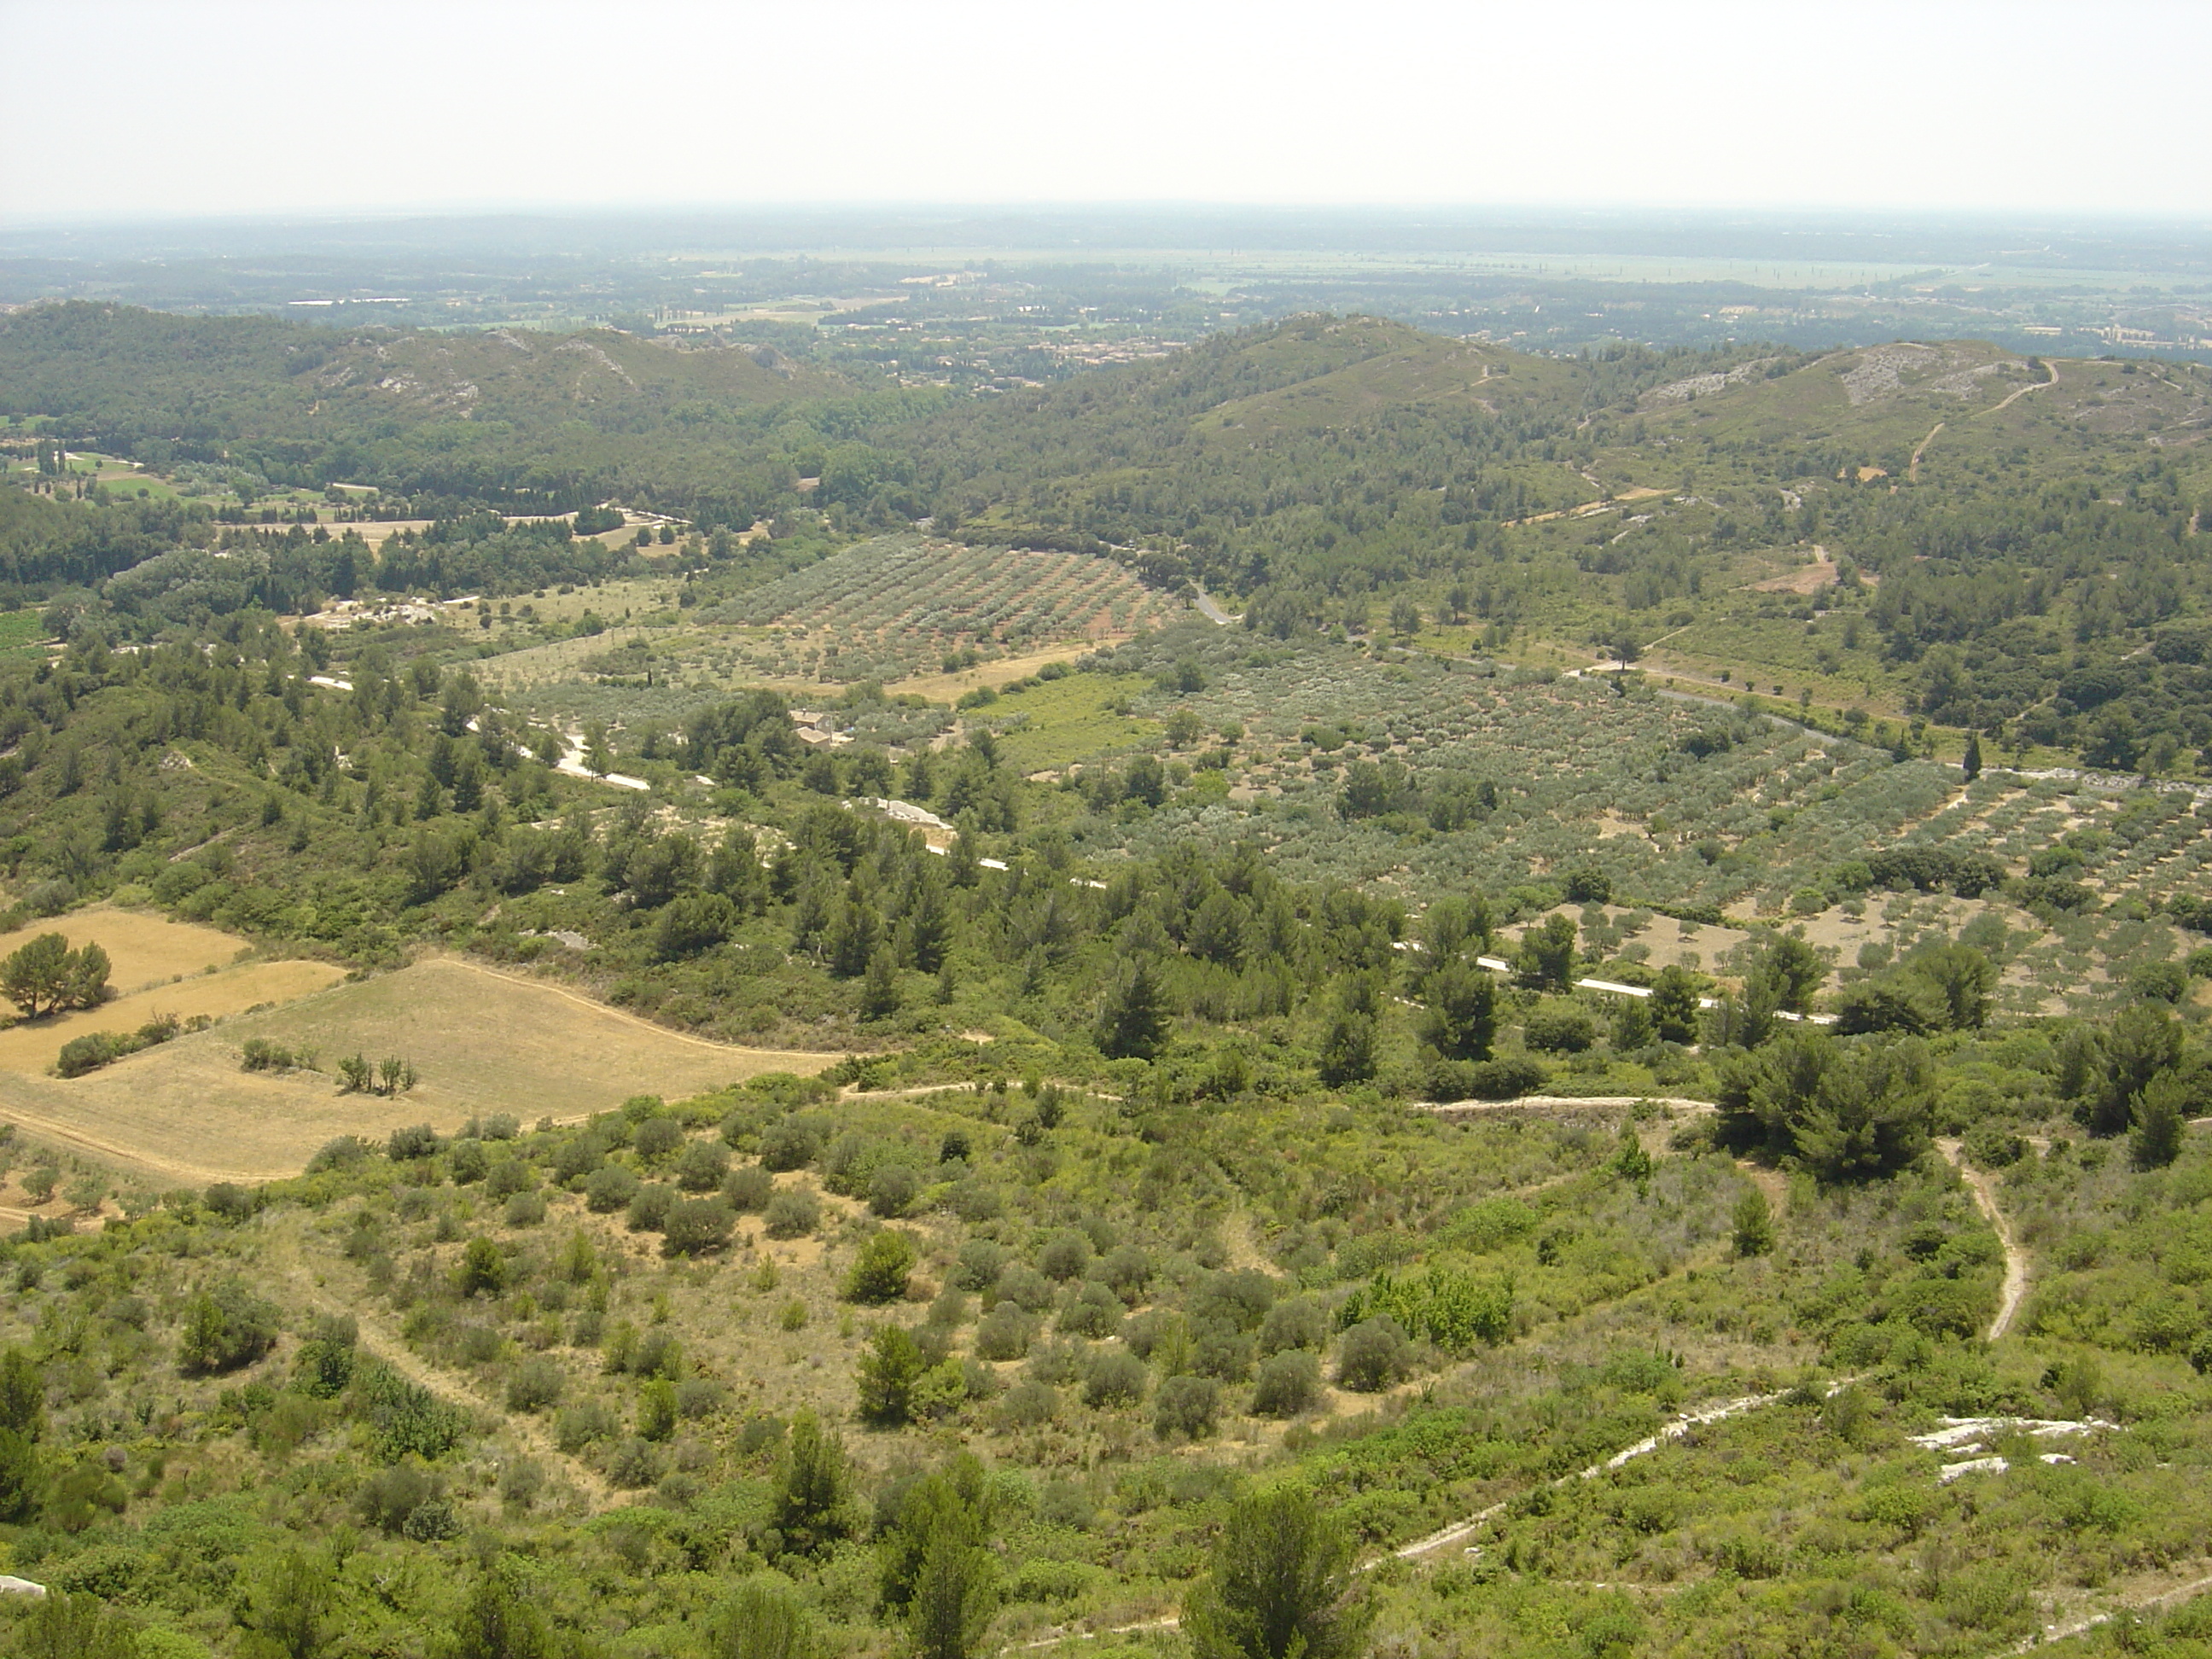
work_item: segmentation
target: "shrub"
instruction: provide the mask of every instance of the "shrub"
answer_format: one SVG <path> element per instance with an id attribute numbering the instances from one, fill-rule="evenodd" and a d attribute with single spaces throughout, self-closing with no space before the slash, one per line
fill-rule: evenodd
<path id="1" fill-rule="evenodd" d="M 1087 1361 L 1085 1350 L 1075 1342 L 1054 1341 L 1033 1349 L 1025 1369 L 1026 1375 L 1035 1380 L 1055 1386 L 1079 1382 L 1085 1375 Z"/>
<path id="2" fill-rule="evenodd" d="M 684 1191 L 695 1194 L 713 1192 L 721 1185 L 730 1166 L 728 1149 L 714 1140 L 695 1140 L 686 1145 L 677 1162 L 675 1172 L 676 1184 Z"/>
<path id="3" fill-rule="evenodd" d="M 1338 1380 L 1340 1386 L 1359 1392 L 1378 1392 L 1391 1387 L 1411 1370 L 1412 1346 L 1399 1322 L 1387 1316 L 1378 1316 L 1358 1323 L 1346 1332 L 1339 1348 Z"/>
<path id="4" fill-rule="evenodd" d="M 1510 1334 L 1514 1302 L 1510 1279 L 1479 1280 L 1466 1272 L 1433 1263 L 1422 1274 L 1401 1279 L 1385 1272 L 1346 1301 L 1339 1311 L 1340 1323 L 1349 1326 L 1375 1316 L 1389 1316 L 1401 1330 L 1415 1333 L 1452 1353 L 1464 1352 L 1478 1340 L 1495 1346 Z"/>
<path id="5" fill-rule="evenodd" d="M 696 1420 L 711 1416 L 722 1407 L 727 1392 L 723 1384 L 711 1378 L 693 1376 L 679 1380 L 676 1385 L 676 1404 L 678 1415 L 686 1420 Z"/>
<path id="6" fill-rule="evenodd" d="M 1009 1262 L 1001 1269 L 994 1284 L 997 1299 L 1010 1301 L 1035 1314 L 1052 1306 L 1057 1296 L 1051 1283 L 1034 1269 L 1018 1262 Z"/>
<path id="7" fill-rule="evenodd" d="M 770 1202 L 775 1192 L 772 1176 L 766 1168 L 755 1163 L 733 1170 L 722 1182 L 722 1195 L 735 1212 L 741 1214 L 762 1212 Z"/>
<path id="8" fill-rule="evenodd" d="M 2028 1141 L 2006 1124 L 1985 1121 L 1970 1127 L 1963 1139 L 1963 1152 L 1966 1161 L 1976 1167 L 1989 1170 L 2005 1168 L 2020 1162 L 2030 1148 Z"/>
<path id="9" fill-rule="evenodd" d="M 503 1217 L 506 1225 L 511 1228 L 526 1228 L 539 1225 L 545 1220 L 548 1212 L 547 1201 L 542 1194 L 533 1191 L 517 1192 L 510 1196 L 504 1207 Z"/>
<path id="10" fill-rule="evenodd" d="M 963 1244 L 951 1275 L 952 1282 L 963 1290 L 978 1292 L 992 1289 L 1005 1265 L 1006 1252 L 997 1242 L 986 1238 L 972 1238 Z"/>
<path id="11" fill-rule="evenodd" d="M 1109 1349 L 1097 1355 L 1085 1371 L 1082 1391 L 1085 1403 L 1094 1407 L 1102 1407 L 1134 1405 L 1143 1399 L 1146 1381 L 1146 1364 L 1133 1353 L 1122 1349 Z"/>
<path id="12" fill-rule="evenodd" d="M 1056 1281 L 1065 1282 L 1082 1273 L 1090 1262 L 1093 1253 L 1090 1239 L 1079 1231 L 1069 1231 L 1057 1235 L 1040 1250 L 1036 1266 L 1048 1277 Z"/>
<path id="13" fill-rule="evenodd" d="M 426 1158 L 434 1156 L 441 1148 L 441 1139 L 428 1124 L 392 1129 L 387 1139 L 386 1156 L 393 1163 Z"/>
<path id="14" fill-rule="evenodd" d="M 452 1143 L 447 1156 L 447 1173 L 456 1185 L 469 1185 L 485 1179 L 490 1170 L 489 1158 L 481 1140 L 474 1139 L 459 1139 Z"/>
<path id="15" fill-rule="evenodd" d="M 555 1419 L 554 1433 L 556 1445 L 565 1454 L 574 1455 L 597 1441 L 611 1437 L 619 1428 L 618 1419 L 605 1403 L 593 1400 L 563 1407 Z"/>
<path id="16" fill-rule="evenodd" d="M 126 1039 L 112 1033 L 96 1032 L 73 1038 L 64 1045 L 56 1060 L 56 1071 L 60 1077 L 71 1079 L 110 1064 L 127 1052 Z"/>
<path id="17" fill-rule="evenodd" d="M 1301 1349 L 1286 1348 L 1273 1354 L 1261 1364 L 1255 1378 L 1252 1409 L 1255 1414 L 1278 1418 L 1297 1417 L 1312 1409 L 1321 1398 L 1322 1377 L 1318 1356 Z"/>
<path id="18" fill-rule="evenodd" d="M 1194 1327 L 1191 1365 L 1198 1372 L 1225 1382 L 1241 1382 L 1249 1376 L 1255 1356 L 1255 1342 L 1251 1335 L 1222 1317 L 1202 1317 Z"/>
<path id="19" fill-rule="evenodd" d="M 587 1207 L 596 1213 L 609 1213 L 625 1208 L 638 1194 L 641 1184 L 636 1174 L 626 1165 L 606 1163 L 591 1173 L 585 1180 L 584 1194 Z"/>
<path id="20" fill-rule="evenodd" d="M 1549 1076 L 1542 1066 L 1523 1058 L 1495 1058 L 1468 1065 L 1461 1075 L 1468 1097 L 1487 1100 L 1503 1100 L 1520 1097 L 1542 1089 Z"/>
<path id="21" fill-rule="evenodd" d="M 734 1212 L 719 1198 L 690 1200 L 675 1205 L 665 1218 L 663 1252 L 669 1255 L 693 1255 L 723 1248 L 728 1242 L 734 1226 Z"/>
<path id="22" fill-rule="evenodd" d="M 774 1173 L 805 1168 L 820 1156 L 822 1142 L 819 1128 L 811 1122 L 789 1116 L 765 1127 L 760 1136 L 760 1156 L 763 1167 Z"/>
<path id="23" fill-rule="evenodd" d="M 1012 1388 L 997 1407 L 1000 1421 L 1008 1427 L 1036 1427 L 1052 1419 L 1059 1406 L 1059 1395 L 1053 1388 L 1033 1380 L 1026 1380 Z"/>
<path id="24" fill-rule="evenodd" d="M 234 1370 L 260 1358 L 276 1341 L 278 1314 L 275 1306 L 252 1295 L 239 1280 L 229 1280 L 195 1296 L 187 1304 L 179 1342 L 178 1358 L 180 1369 L 189 1373 L 207 1374 Z"/>
<path id="25" fill-rule="evenodd" d="M 676 1189 L 664 1183 L 654 1182 L 641 1186 L 631 1200 L 627 1211 L 626 1224 L 630 1231 L 655 1231 L 662 1230 L 677 1200 Z"/>
<path id="26" fill-rule="evenodd" d="M 843 1289 L 847 1299 L 863 1304 L 883 1304 L 904 1297 L 916 1258 L 911 1238 L 901 1230 L 885 1228 L 868 1237 L 848 1272 Z"/>
<path id="27" fill-rule="evenodd" d="M 356 1508 L 368 1523 L 388 1534 L 398 1534 L 412 1512 L 439 1494 L 435 1483 L 428 1472 L 410 1464 L 398 1464 L 371 1474 L 356 1494 Z"/>
<path id="28" fill-rule="evenodd" d="M 1026 1355 L 1037 1331 L 1036 1320 L 1015 1304 L 1003 1301 L 993 1308 L 977 1326 L 974 1340 L 975 1352 L 982 1358 L 996 1361 L 1019 1359 Z"/>
<path id="29" fill-rule="evenodd" d="M 536 1413 L 558 1402 L 565 1389 L 566 1376 L 559 1364 L 542 1354 L 525 1360 L 509 1378 L 506 1392 L 507 1407 L 510 1411 Z"/>
<path id="30" fill-rule="evenodd" d="M 901 1164 L 889 1164 L 876 1169 L 868 1185 L 868 1202 L 871 1211 L 878 1216 L 890 1220 L 906 1215 L 922 1188 L 921 1178 L 913 1168 Z"/>
<path id="31" fill-rule="evenodd" d="M 763 1213 L 765 1232 L 770 1238 L 787 1239 L 805 1237 L 815 1231 L 819 1224 L 820 1203 L 811 1192 L 799 1188 L 779 1190 L 769 1201 Z"/>
<path id="32" fill-rule="evenodd" d="M 495 1200 L 535 1190 L 538 1182 L 534 1166 L 526 1158 L 509 1155 L 488 1164 L 485 1177 L 488 1194 Z M 456 1143 L 457 1149 L 462 1144 L 481 1146 L 480 1142 Z"/>
<path id="33" fill-rule="evenodd" d="M 496 1244 L 488 1237 L 479 1236 L 471 1239 L 463 1254 L 455 1278 L 459 1292 L 464 1297 L 483 1294 L 496 1294 L 505 1288 L 507 1276 L 507 1264 Z"/>
<path id="34" fill-rule="evenodd" d="M 241 1069 L 249 1072 L 312 1068 L 313 1056 L 312 1052 L 297 1052 L 264 1038 L 254 1037 L 245 1040 L 241 1052 Z"/>
<path id="35" fill-rule="evenodd" d="M 317 1151 L 307 1166 L 307 1173 L 311 1175 L 327 1171 L 354 1169 L 373 1154 L 374 1149 L 360 1137 L 349 1134 L 333 1138 Z"/>
<path id="36" fill-rule="evenodd" d="M 1064 1309 L 1057 1326 L 1061 1332 L 1098 1340 L 1111 1337 L 1122 1322 L 1122 1304 L 1111 1290 L 1103 1283 L 1092 1282 L 1083 1285 Z"/>
<path id="37" fill-rule="evenodd" d="M 1269 1310 L 1260 1332 L 1258 1347 L 1262 1357 L 1270 1357 L 1286 1349 L 1320 1350 L 1327 1342 L 1327 1321 L 1320 1308 L 1308 1298 L 1297 1297 L 1278 1303 Z"/>
<path id="38" fill-rule="evenodd" d="M 228 1222 L 237 1223 L 250 1218 L 258 1206 L 258 1194 L 253 1190 L 232 1182 L 220 1182 L 210 1184 L 203 1193 L 202 1202 L 211 1213 Z"/>
<path id="39" fill-rule="evenodd" d="M 369 1428 L 372 1453 L 382 1462 L 396 1464 L 410 1456 L 430 1460 L 442 1455 L 457 1443 L 469 1425 L 465 1413 L 374 1361 L 358 1360 L 353 1390 L 356 1414 L 366 1419 Z"/>
<path id="40" fill-rule="evenodd" d="M 1154 1433 L 1163 1441 L 1181 1437 L 1194 1441 L 1212 1435 L 1217 1425 L 1220 1407 L 1219 1384 L 1211 1377 L 1183 1375 L 1169 1377 L 1162 1383 L 1155 1401 Z"/>
<path id="41" fill-rule="evenodd" d="M 1540 1008 L 1528 1015 L 1523 1030 L 1525 1046 L 1539 1052 L 1578 1054 L 1590 1049 L 1595 1040 L 1595 1027 L 1591 1017 L 1581 1008 L 1570 1006 Z"/>
<path id="42" fill-rule="evenodd" d="M 1141 1301 L 1152 1277 L 1152 1267 L 1146 1252 L 1133 1245 L 1120 1245 L 1108 1252 L 1100 1261 L 1096 1270 L 1098 1279 L 1110 1287 L 1126 1304 L 1133 1306 Z"/>
<path id="43" fill-rule="evenodd" d="M 675 1152 L 684 1142 L 684 1128 L 675 1119 L 665 1117 L 650 1117 L 637 1125 L 631 1136 L 631 1145 L 640 1158 L 650 1163 L 659 1163 Z"/>
<path id="44" fill-rule="evenodd" d="M 620 1443 L 608 1461 L 607 1477 L 618 1488 L 633 1491 L 654 1485 L 665 1471 L 665 1460 L 659 1450 L 649 1442 L 633 1436 Z"/>

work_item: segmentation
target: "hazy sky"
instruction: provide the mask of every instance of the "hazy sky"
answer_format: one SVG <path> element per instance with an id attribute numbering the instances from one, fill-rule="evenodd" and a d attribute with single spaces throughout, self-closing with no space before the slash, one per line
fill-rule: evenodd
<path id="1" fill-rule="evenodd" d="M 2212 0 L 1874 0 L 1845 7 L 1787 0 L 1316 4 L 958 0 L 568 3 L 502 0 L 0 0 L 0 216 L 17 224 L 67 217 L 815 201 L 1202 201 L 1924 207 L 2204 216 L 2212 212 Z"/>

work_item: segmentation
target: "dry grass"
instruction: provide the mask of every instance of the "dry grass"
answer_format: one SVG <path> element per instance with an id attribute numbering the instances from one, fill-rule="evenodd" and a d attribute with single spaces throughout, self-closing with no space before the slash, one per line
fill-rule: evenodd
<path id="1" fill-rule="evenodd" d="M 243 939 L 212 928 L 169 921 L 156 915 L 101 905 L 0 934 L 0 958 L 40 935 L 59 932 L 68 938 L 72 946 L 97 942 L 112 959 L 111 984 L 118 995 L 129 994 L 234 963 L 252 947 Z"/>
<path id="2" fill-rule="evenodd" d="M 55 1062 L 63 1046 L 73 1038 L 96 1031 L 131 1033 L 159 1015 L 173 1015 L 184 1019 L 201 1015 L 219 1020 L 270 1004 L 286 1003 L 328 988 L 343 978 L 345 970 L 328 963 L 302 960 L 250 963 L 116 999 L 95 1008 L 16 1024 L 0 1032 L 0 1071 L 41 1074 Z"/>
<path id="3" fill-rule="evenodd" d="M 726 1047 L 666 1030 L 569 992 L 464 962 L 440 959 L 319 994 L 147 1050 L 70 1082 L 0 1074 L 0 1115 L 49 1141 L 167 1182 L 269 1179 L 297 1172 L 320 1146 L 345 1133 L 380 1138 L 397 1126 L 426 1121 L 447 1132 L 474 1114 L 508 1113 L 527 1121 L 580 1117 L 643 1092 L 682 1098 L 769 1071 L 819 1072 L 835 1055 Z M 337 1092 L 335 1061 L 354 1052 L 408 1058 L 422 1076 L 418 1088 L 398 1099 Z M 239 1066 L 241 1044 L 252 1036 L 317 1051 L 324 1071 L 246 1074 Z"/>
<path id="4" fill-rule="evenodd" d="M 1032 675 L 1051 662 L 1069 663 L 1087 650 L 1122 643 L 1133 636 L 1127 634 L 1104 634 L 1088 641 L 1065 641 L 1055 646 L 1016 656 L 981 663 L 957 672 L 918 675 L 885 685 L 887 696 L 915 695 L 933 702 L 953 702 L 967 692 L 987 685 L 995 690 Z"/>

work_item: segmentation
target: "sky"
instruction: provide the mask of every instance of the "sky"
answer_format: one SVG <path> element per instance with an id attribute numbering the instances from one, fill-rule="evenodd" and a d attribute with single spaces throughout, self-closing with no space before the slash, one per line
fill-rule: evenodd
<path id="1" fill-rule="evenodd" d="M 0 224 L 200 216 L 743 205 L 759 203 L 1234 203 L 1883 209 L 2201 217 L 2212 214 L 2212 123 L 2203 112 L 2212 0 L 1868 0 L 1845 8 L 1769 0 L 1271 3 L 957 0 L 568 3 L 563 0 L 0 0 Z"/>

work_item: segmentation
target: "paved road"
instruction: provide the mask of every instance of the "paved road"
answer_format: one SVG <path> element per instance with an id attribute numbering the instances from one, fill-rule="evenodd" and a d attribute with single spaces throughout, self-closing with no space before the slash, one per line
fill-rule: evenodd
<path id="1" fill-rule="evenodd" d="M 1194 586 L 1195 608 L 1211 621 L 1220 626 L 1231 626 L 1237 619 L 1223 611 L 1214 600 L 1201 589 Z"/>

